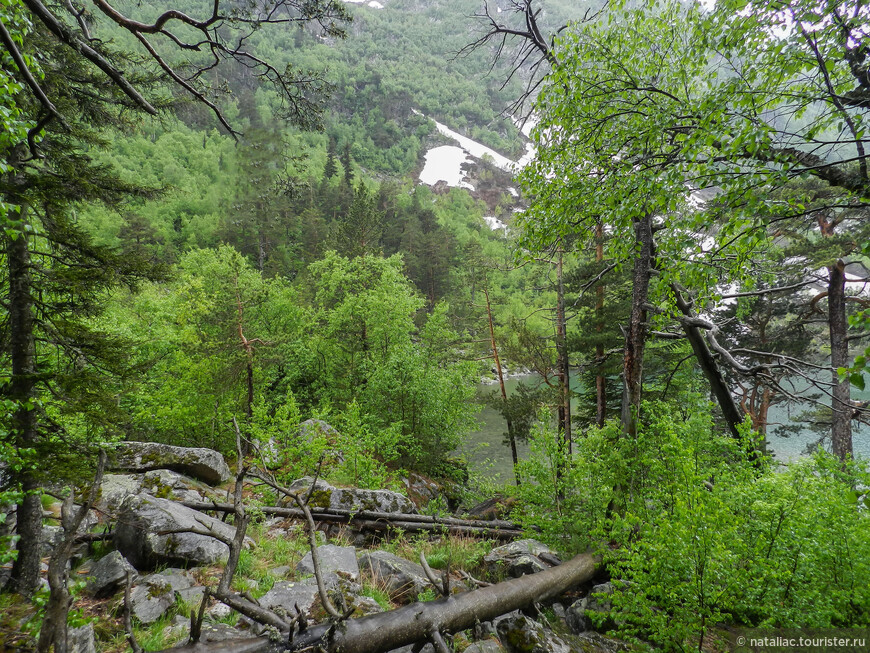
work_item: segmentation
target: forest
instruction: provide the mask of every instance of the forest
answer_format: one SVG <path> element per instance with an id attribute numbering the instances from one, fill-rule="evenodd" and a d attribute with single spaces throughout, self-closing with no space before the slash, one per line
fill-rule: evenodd
<path id="1" fill-rule="evenodd" d="M 865 650 L 870 632 L 870 166 L 870 9 L 861 1 L 591 0 L 211 0 L 0 0 L 0 409 L 0 650 L 76 653 L 162 651 L 506 651 L 746 651 L 744 635 L 793 633 L 851 638 L 844 650 Z M 489 450 L 481 442 L 484 427 L 498 433 Z"/>

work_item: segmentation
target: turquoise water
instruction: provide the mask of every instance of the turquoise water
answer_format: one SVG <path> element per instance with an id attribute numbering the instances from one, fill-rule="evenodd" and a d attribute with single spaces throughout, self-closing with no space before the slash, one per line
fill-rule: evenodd
<path id="1" fill-rule="evenodd" d="M 470 435 L 462 450 L 469 461 L 471 469 L 480 474 L 512 483 L 513 477 L 510 449 L 503 441 L 507 426 L 501 415 L 494 409 L 484 406 L 478 417 L 479 429 Z M 772 434 L 768 436 L 768 446 L 775 459 L 786 462 L 804 454 L 807 447 L 815 442 L 819 436 L 808 428 L 788 437 L 783 437 Z M 853 446 L 856 457 L 870 458 L 870 427 L 853 421 Z M 810 404 L 788 406 L 773 406 L 768 417 L 771 423 L 792 424 L 791 418 L 810 408 Z M 506 379 L 506 390 L 511 393 L 520 381 L 531 383 L 535 376 Z M 853 387 L 852 400 L 870 400 L 870 390 L 859 392 Z M 518 454 L 521 459 L 527 458 L 529 450 L 527 445 L 521 443 L 518 447 Z M 480 389 L 487 391 L 498 390 L 498 385 L 480 385 Z M 830 451 L 830 442 L 826 445 Z"/>

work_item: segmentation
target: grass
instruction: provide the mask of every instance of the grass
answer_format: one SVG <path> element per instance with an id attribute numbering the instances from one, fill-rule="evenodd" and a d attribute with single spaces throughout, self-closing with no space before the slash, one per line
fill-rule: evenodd
<path id="1" fill-rule="evenodd" d="M 394 540 L 387 546 L 382 547 L 398 555 L 414 562 L 419 562 L 420 551 L 424 554 L 429 565 L 434 569 L 444 569 L 449 565 L 451 570 L 462 569 L 474 575 L 482 570 L 483 558 L 496 544 L 491 540 L 483 540 L 457 535 L 448 535 L 432 540 L 427 534 L 412 539 L 402 538 Z"/>

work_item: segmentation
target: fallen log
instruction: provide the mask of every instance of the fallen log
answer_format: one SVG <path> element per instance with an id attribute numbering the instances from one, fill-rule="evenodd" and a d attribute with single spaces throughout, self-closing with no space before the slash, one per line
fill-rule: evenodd
<path id="1" fill-rule="evenodd" d="M 599 559 L 591 555 L 582 554 L 557 567 L 460 594 L 428 602 L 416 603 L 386 612 L 336 623 L 328 622 L 310 627 L 290 641 L 274 641 L 258 638 L 211 643 L 201 643 L 170 649 L 166 653 L 219 653 L 232 651 L 239 653 L 275 653 L 310 650 L 318 646 L 331 653 L 380 653 L 432 638 L 434 633 L 455 633 L 507 613 L 559 595 L 572 588 L 593 578 Z"/>
<path id="2" fill-rule="evenodd" d="M 520 525 L 505 521 L 464 520 L 456 518 L 445 518 L 414 514 L 329 509 L 327 510 L 311 510 L 314 521 L 337 523 L 352 523 L 357 529 L 379 531 L 395 528 L 413 532 L 432 531 L 487 537 L 504 540 L 517 539 L 522 533 Z M 303 511 L 296 508 L 266 506 L 258 509 L 265 514 L 298 519 L 305 519 Z M 234 508 L 231 504 L 198 502 L 181 502 L 184 506 L 200 511 L 234 512 Z"/>

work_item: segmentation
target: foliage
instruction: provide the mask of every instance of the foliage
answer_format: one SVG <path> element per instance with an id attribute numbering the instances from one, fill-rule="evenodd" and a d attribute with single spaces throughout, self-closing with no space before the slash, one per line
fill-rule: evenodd
<path id="1" fill-rule="evenodd" d="M 866 464 L 843 463 L 822 452 L 779 471 L 767 463 L 756 469 L 741 452 L 735 440 L 711 432 L 708 409 L 698 400 L 685 416 L 657 404 L 644 407 L 650 417 L 634 441 L 618 438 L 615 424 L 593 432 L 577 442 L 563 479 L 555 476 L 553 437 L 540 428 L 533 443 L 545 453 L 523 465 L 525 475 L 538 482 L 521 487 L 524 523 L 541 527 L 543 537 L 563 549 L 580 550 L 609 541 L 602 553 L 616 585 L 612 615 L 621 636 L 652 643 L 673 651 L 699 647 L 702 635 L 723 622 L 762 627 L 822 627 L 866 625 L 870 571 L 867 514 L 853 488 L 866 487 L 870 477 Z"/>
<path id="2" fill-rule="evenodd" d="M 317 375 L 324 396 L 337 406 L 347 406 L 356 399 L 362 412 L 368 415 L 372 429 L 383 429 L 396 424 L 404 438 L 399 449 L 403 463 L 431 468 L 458 445 L 459 439 L 473 424 L 474 408 L 469 401 L 473 393 L 475 365 L 455 360 L 451 343 L 454 337 L 447 320 L 447 306 L 437 306 L 420 329 L 413 323 L 424 303 L 402 274 L 402 260 L 398 255 L 386 259 L 370 256 L 347 259 L 329 251 L 324 259 L 309 267 L 314 279 L 316 317 L 319 327 L 312 348 L 318 353 L 316 360 L 321 361 Z"/>

